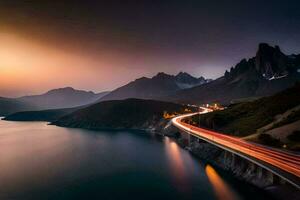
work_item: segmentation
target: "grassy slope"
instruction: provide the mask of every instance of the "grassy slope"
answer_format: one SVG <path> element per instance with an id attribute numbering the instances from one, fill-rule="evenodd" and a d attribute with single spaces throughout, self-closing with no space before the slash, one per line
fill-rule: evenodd
<path id="1" fill-rule="evenodd" d="M 300 120 L 300 109 L 295 111 L 294 111 L 289 115 L 285 118 L 279 122 L 274 124 L 272 128 L 277 128 L 285 125 L 290 124 L 299 120 Z M 299 128 L 300 130 L 300 127 Z"/>
<path id="2" fill-rule="evenodd" d="M 300 84 L 297 85 L 284 91 L 272 96 L 263 98 L 252 102 L 243 103 L 231 106 L 227 109 L 222 111 L 218 111 L 201 116 L 200 122 L 202 126 L 220 131 L 226 133 L 233 135 L 240 136 L 246 136 L 255 133 L 257 129 L 264 126 L 269 123 L 273 121 L 275 116 L 284 112 L 300 104 Z M 198 123 L 198 118 L 196 115 L 193 120 Z"/>

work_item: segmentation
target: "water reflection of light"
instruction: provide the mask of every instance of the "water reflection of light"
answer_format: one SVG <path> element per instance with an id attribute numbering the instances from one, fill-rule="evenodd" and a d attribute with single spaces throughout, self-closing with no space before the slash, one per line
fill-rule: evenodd
<path id="1" fill-rule="evenodd" d="M 167 137 L 164 141 L 166 148 L 166 152 L 168 157 L 170 161 L 170 167 L 172 171 L 176 186 L 180 190 L 185 190 L 186 182 L 186 175 L 185 171 L 184 162 L 180 151 L 180 147 L 173 141 L 168 138 Z"/>
<path id="2" fill-rule="evenodd" d="M 236 195 L 234 193 L 222 179 L 215 170 L 212 166 L 206 164 L 205 171 L 209 180 L 212 185 L 218 199 L 221 200 L 234 200 L 238 199 Z"/>

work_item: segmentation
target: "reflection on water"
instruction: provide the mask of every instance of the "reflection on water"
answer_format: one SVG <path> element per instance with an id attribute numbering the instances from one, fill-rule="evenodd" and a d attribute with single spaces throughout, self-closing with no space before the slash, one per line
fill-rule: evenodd
<path id="1" fill-rule="evenodd" d="M 159 138 L 149 136 L 149 134 L 128 132 L 91 131 L 79 129 L 72 129 L 49 126 L 42 122 L 9 122 L 0 120 L 0 200 L 44 200 L 54 200 L 117 199 L 145 200 L 162 199 L 196 199 L 217 199 L 214 190 L 218 191 L 223 199 L 233 199 L 234 195 L 228 192 L 228 188 L 222 180 L 211 167 L 204 167 L 201 161 L 195 159 L 186 151 L 180 148 L 175 142 L 168 138 L 163 139 L 164 143 Z M 235 189 L 241 197 L 252 197 L 256 199 L 263 199 L 259 192 L 254 192 L 240 183 Z M 229 178 L 230 183 L 236 183 L 234 179 Z M 240 192 L 243 187 L 247 189 Z"/>
<path id="2" fill-rule="evenodd" d="M 169 159 L 169 163 L 175 183 L 174 184 L 179 191 L 183 192 L 187 192 L 188 188 L 192 186 L 188 185 L 189 181 L 186 176 L 187 171 L 193 171 L 194 169 L 195 163 L 187 168 L 187 159 L 183 158 L 183 155 L 181 151 L 180 152 L 181 148 L 176 142 L 169 138 L 166 138 L 164 141 L 165 146 L 168 159 Z M 216 197 L 220 200 L 238 200 L 238 197 L 231 189 L 227 184 L 215 170 L 212 166 L 206 164 L 205 168 L 205 172 L 209 180 L 214 191 Z"/>
<path id="3" fill-rule="evenodd" d="M 172 170 L 172 174 L 176 183 L 174 184 L 177 186 L 179 186 L 178 190 L 185 190 L 186 182 L 186 178 L 184 162 L 180 151 L 180 147 L 173 141 L 167 137 L 166 137 L 164 141 L 167 156 L 170 162 L 170 169 Z"/>
<path id="4" fill-rule="evenodd" d="M 209 180 L 212 185 L 218 199 L 221 200 L 234 200 L 238 199 L 236 195 L 220 176 L 218 174 L 212 166 L 206 164 L 205 171 Z"/>

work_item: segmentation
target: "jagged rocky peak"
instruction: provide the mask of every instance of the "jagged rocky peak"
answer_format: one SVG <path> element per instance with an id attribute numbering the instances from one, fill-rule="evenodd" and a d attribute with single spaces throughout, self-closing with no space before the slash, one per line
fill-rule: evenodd
<path id="1" fill-rule="evenodd" d="M 173 80 L 180 83 L 195 84 L 197 84 L 206 82 L 206 79 L 203 77 L 202 76 L 198 78 L 195 77 L 186 72 L 182 72 L 182 71 L 176 75 L 172 75 L 164 73 L 165 72 L 160 72 L 156 74 L 156 75 L 151 78 L 154 80 L 160 80 L 162 79 Z"/>
<path id="2" fill-rule="evenodd" d="M 185 72 L 180 72 L 175 76 L 176 78 L 176 80 L 183 82 L 188 82 L 197 80 L 198 79 Z"/>
<path id="3" fill-rule="evenodd" d="M 192 76 L 186 72 L 184 72 L 180 71 L 176 76 L 177 77 L 194 77 Z"/>
<path id="4" fill-rule="evenodd" d="M 153 76 L 152 80 L 153 79 L 164 79 L 171 78 L 174 76 L 165 73 L 163 72 L 158 72 L 160 73 L 157 73 L 157 75 Z"/>
<path id="5" fill-rule="evenodd" d="M 231 67 L 230 71 L 226 71 L 224 75 L 226 79 L 234 79 L 238 77 L 243 78 L 241 77 L 248 78 L 255 76 L 259 76 L 255 68 L 255 62 L 254 58 L 252 58 L 248 60 L 244 59 L 242 59 L 239 63 L 234 66 L 236 67 Z"/>
<path id="6" fill-rule="evenodd" d="M 185 72 L 179 72 L 175 77 L 176 84 L 177 84 L 179 88 L 184 89 L 190 88 L 192 87 L 206 83 L 208 81 L 203 77 L 197 78 Z"/>
<path id="7" fill-rule="evenodd" d="M 149 78 L 144 76 L 136 79 L 134 80 L 136 81 L 144 81 L 149 80 Z M 134 82 L 134 81 L 133 80 L 133 82 Z"/>
<path id="8" fill-rule="evenodd" d="M 288 58 L 285 54 L 281 52 L 279 46 L 277 46 L 273 47 L 266 43 L 261 43 L 256 54 L 255 61 L 255 65 L 256 69 L 261 75 L 267 79 L 270 79 L 282 76 L 286 76 L 288 73 L 288 66 L 289 68 Z"/>
<path id="9" fill-rule="evenodd" d="M 242 59 L 236 66 L 231 68 L 230 71 L 225 71 L 225 78 L 230 79 L 235 78 L 243 74 L 247 76 L 253 76 L 251 77 L 257 76 L 257 78 L 263 78 L 269 80 L 277 79 L 285 77 L 290 74 L 297 70 L 296 66 L 296 59 L 291 59 L 280 50 L 279 46 L 275 46 L 273 47 L 266 43 L 260 43 L 255 57 L 248 59 Z"/>
<path id="10" fill-rule="evenodd" d="M 186 72 L 181 72 L 183 71 L 179 72 L 175 77 L 176 77 L 176 80 L 184 82 L 194 81 L 192 82 L 206 81 L 206 79 L 202 76 L 201 76 L 198 78 L 195 77 Z"/>
<path id="11" fill-rule="evenodd" d="M 208 80 L 206 81 L 210 81 L 210 79 L 206 79 L 202 76 L 201 75 L 198 79 L 199 80 L 204 81 Z"/>

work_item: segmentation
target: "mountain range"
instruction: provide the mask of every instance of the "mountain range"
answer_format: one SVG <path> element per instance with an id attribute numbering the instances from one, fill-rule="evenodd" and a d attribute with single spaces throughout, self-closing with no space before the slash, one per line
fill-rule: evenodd
<path id="1" fill-rule="evenodd" d="M 135 80 L 121 87 L 114 90 L 107 95 L 100 99 L 100 101 L 113 100 L 120 100 L 129 98 L 150 99 L 158 99 L 161 97 L 170 95 L 174 93 L 183 89 L 191 88 L 196 86 L 204 84 L 211 81 L 202 77 L 196 78 L 185 72 L 181 72 L 176 75 L 171 75 L 161 72 L 151 78 L 143 77 Z"/>
<path id="2" fill-rule="evenodd" d="M 0 115 L 6 115 L 17 112 L 24 111 L 29 111 L 50 109 L 67 108 L 75 107 L 90 104 L 96 101 L 105 95 L 106 95 L 110 92 L 102 92 L 97 94 L 93 92 L 89 92 L 81 90 L 77 90 L 70 87 L 66 87 L 64 88 L 54 89 L 47 92 L 43 94 L 39 95 L 26 96 L 17 98 L 6 98 L 0 97 Z"/>
<path id="3" fill-rule="evenodd" d="M 217 79 L 206 84 L 183 90 L 177 91 L 177 92 L 166 97 L 162 97 L 159 99 L 175 102 L 198 104 L 216 102 L 226 104 L 232 103 L 233 100 L 244 98 L 268 96 L 292 86 L 297 82 L 300 81 L 300 54 L 296 55 L 285 55 L 278 46 L 273 47 L 265 43 L 261 43 L 255 57 L 248 59 L 242 59 L 236 66 L 225 72 L 224 76 Z"/>
<path id="4" fill-rule="evenodd" d="M 161 72 L 151 78 L 143 77 L 135 80 L 110 92 L 96 93 L 73 89 L 69 87 L 51 90 L 44 94 L 17 98 L 8 98 L 0 97 L 0 115 L 7 115 L 15 112 L 67 108 L 76 107 L 103 101 L 114 100 L 121 100 L 130 98 L 145 99 L 149 99 L 189 104 L 200 104 L 217 102 L 223 104 L 228 104 L 246 99 L 251 99 L 271 95 L 290 87 L 300 80 L 300 54 L 286 55 L 282 52 L 278 46 L 273 47 L 265 43 L 260 43 L 256 55 L 249 59 L 243 59 L 236 65 L 229 70 L 225 72 L 223 76 L 215 80 L 206 79 L 202 77 L 196 78 L 185 72 L 181 72 L 176 75 L 171 75 Z"/>
<path id="5" fill-rule="evenodd" d="M 19 101 L 30 104 L 34 105 L 37 107 L 42 108 L 53 109 L 60 108 L 73 107 L 80 106 L 92 103 L 99 99 L 100 98 L 108 94 L 110 92 L 102 92 L 97 94 L 91 91 L 77 90 L 71 87 L 66 87 L 64 88 L 54 89 L 47 92 L 43 94 L 39 95 L 30 96 L 26 96 L 18 98 Z"/>
<path id="6" fill-rule="evenodd" d="M 290 87 L 300 80 L 300 54 L 296 55 L 285 55 L 278 46 L 273 47 L 266 43 L 260 43 L 256 55 L 249 59 L 243 59 L 228 71 L 225 72 L 223 76 L 215 80 L 209 80 L 202 77 L 196 78 L 187 73 L 181 72 L 175 76 L 166 74 L 162 72 L 151 78 L 142 77 L 123 86 L 117 89 L 100 99 L 100 101 L 111 100 L 117 100 L 130 98 L 153 99 L 180 103 L 199 104 L 217 102 L 223 104 L 227 104 L 244 99 L 267 96 L 271 95 Z"/>
<path id="7" fill-rule="evenodd" d="M 143 77 L 134 81 L 111 92 L 102 92 L 97 94 L 90 91 L 77 90 L 69 87 L 54 89 L 40 95 L 25 96 L 17 98 L 10 98 L 0 97 L 0 116 L 6 116 L 16 112 L 31 111 L 43 110 L 78 107 L 102 101 L 111 100 L 117 100 L 130 98 L 151 99 L 156 99 L 162 96 L 166 96 L 183 89 L 189 88 L 206 83 L 210 81 L 202 77 L 196 78 L 185 72 L 181 72 L 176 75 L 169 75 L 161 72 L 151 78 Z M 22 113 L 22 117 L 26 113 Z"/>

